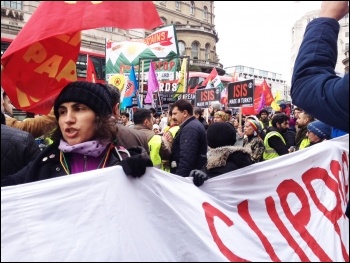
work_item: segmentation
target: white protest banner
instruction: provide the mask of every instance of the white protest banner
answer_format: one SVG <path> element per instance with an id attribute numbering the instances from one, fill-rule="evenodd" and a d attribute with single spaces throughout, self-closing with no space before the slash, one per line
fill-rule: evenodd
<path id="1" fill-rule="evenodd" d="M 349 198 L 349 136 L 347 135 L 272 160 L 260 163 L 210 179 L 197 189 L 191 179 L 170 174 L 154 168 L 148 168 L 144 176 L 136 179 L 125 175 L 119 166 L 27 184 L 1 188 L 1 261 L 144 261 L 187 261 L 221 261 L 349 261 L 349 219 L 343 214 Z"/>

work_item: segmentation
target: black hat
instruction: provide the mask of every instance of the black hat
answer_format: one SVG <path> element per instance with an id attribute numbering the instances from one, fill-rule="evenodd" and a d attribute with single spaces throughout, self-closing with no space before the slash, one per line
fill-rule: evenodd
<path id="1" fill-rule="evenodd" d="M 76 102 L 81 103 L 87 106 L 93 110 L 97 114 L 103 116 L 112 114 L 112 111 L 110 97 L 108 89 L 103 85 L 98 83 L 94 83 L 82 81 L 77 81 L 68 84 L 61 92 L 55 101 L 54 106 L 54 113 L 58 121 L 58 109 L 61 104 L 67 102 Z"/>
<path id="2" fill-rule="evenodd" d="M 225 122 L 216 122 L 209 125 L 207 132 L 207 137 L 208 145 L 210 148 L 214 148 L 226 146 L 232 146 L 235 144 L 236 140 L 236 131 L 232 124 Z"/>

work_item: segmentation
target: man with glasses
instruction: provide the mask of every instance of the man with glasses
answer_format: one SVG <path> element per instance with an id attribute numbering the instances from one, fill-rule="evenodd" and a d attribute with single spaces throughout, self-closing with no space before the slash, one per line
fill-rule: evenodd
<path id="1" fill-rule="evenodd" d="M 273 116 L 272 121 L 272 126 L 268 128 L 264 141 L 265 150 L 263 154 L 263 159 L 268 160 L 273 159 L 279 156 L 289 153 L 288 146 L 286 140 L 284 136 L 289 126 L 289 118 L 286 114 L 282 113 L 278 113 Z"/>

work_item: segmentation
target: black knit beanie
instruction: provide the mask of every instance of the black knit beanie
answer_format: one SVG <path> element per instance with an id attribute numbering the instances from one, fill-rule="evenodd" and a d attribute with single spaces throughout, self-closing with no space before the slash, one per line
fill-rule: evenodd
<path id="1" fill-rule="evenodd" d="M 58 121 L 58 109 L 61 104 L 67 102 L 76 102 L 84 104 L 90 108 L 98 115 L 103 116 L 112 114 L 112 111 L 109 92 L 107 88 L 103 85 L 98 83 L 94 83 L 82 81 L 77 81 L 68 84 L 61 92 L 55 101 L 54 106 L 54 113 Z"/>
<path id="2" fill-rule="evenodd" d="M 227 122 L 216 122 L 209 125 L 207 132 L 207 137 L 208 145 L 210 148 L 214 148 L 226 146 L 232 146 L 235 144 L 236 140 L 236 131 L 232 124 L 231 124 Z"/>

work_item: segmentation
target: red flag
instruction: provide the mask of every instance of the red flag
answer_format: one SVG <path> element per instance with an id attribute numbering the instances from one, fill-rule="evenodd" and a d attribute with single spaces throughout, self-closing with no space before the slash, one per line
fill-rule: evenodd
<path id="1" fill-rule="evenodd" d="M 213 80 L 218 74 L 216 68 L 214 67 L 208 77 L 202 82 L 201 86 L 207 86 L 207 85 L 209 81 L 209 80 Z"/>
<path id="2" fill-rule="evenodd" d="M 47 114 L 53 106 L 53 102 L 63 87 L 69 83 L 76 80 L 76 63 L 80 48 L 80 31 L 93 28 L 106 27 L 115 27 L 125 29 L 139 28 L 150 29 L 160 26 L 162 22 L 152 1 L 50 1 L 41 1 L 37 9 L 3 55 L 1 61 L 3 68 L 1 82 L 2 86 L 10 98 L 14 106 L 19 109 L 41 114 Z"/>
<path id="3" fill-rule="evenodd" d="M 194 88 L 190 89 L 189 87 L 188 89 L 188 93 L 191 94 L 196 94 L 196 90 L 198 89 L 199 85 L 197 84 Z"/>
<path id="4" fill-rule="evenodd" d="M 88 55 L 87 62 L 87 68 L 86 81 L 96 83 L 96 73 L 94 65 L 90 57 Z"/>
<path id="5" fill-rule="evenodd" d="M 256 114 L 254 108 L 254 106 L 243 106 L 241 107 L 242 113 L 242 115 L 254 115 Z"/>
<path id="6" fill-rule="evenodd" d="M 264 80 L 260 86 L 256 87 L 256 89 L 260 88 L 259 93 L 263 92 L 265 97 L 265 105 L 269 107 L 274 100 L 271 90 L 271 89 L 265 79 Z"/>

